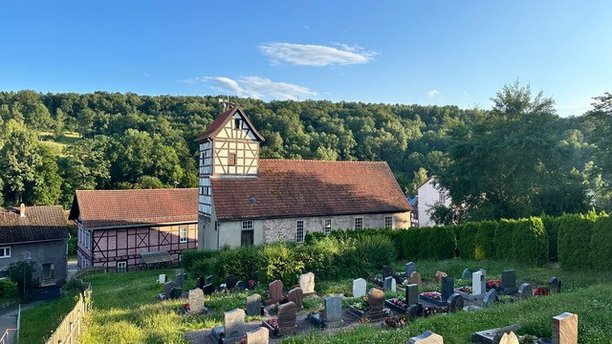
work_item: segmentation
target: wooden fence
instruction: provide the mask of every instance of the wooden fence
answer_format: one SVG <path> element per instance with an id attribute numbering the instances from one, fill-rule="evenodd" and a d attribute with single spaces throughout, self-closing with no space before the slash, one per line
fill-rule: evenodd
<path id="1" fill-rule="evenodd" d="M 46 342 L 46 344 L 69 344 L 78 343 L 78 340 L 81 333 L 83 319 L 85 314 L 89 311 L 91 296 L 91 287 L 90 285 L 80 293 L 78 302 L 73 309 L 64 319 L 52 335 Z"/>

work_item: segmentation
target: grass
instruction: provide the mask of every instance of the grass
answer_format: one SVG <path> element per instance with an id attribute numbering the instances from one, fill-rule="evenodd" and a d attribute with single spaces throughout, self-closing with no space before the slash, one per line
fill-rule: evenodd
<path id="1" fill-rule="evenodd" d="M 66 147 L 75 143 L 82 139 L 81 135 L 75 132 L 64 132 L 59 139 L 54 139 L 54 133 L 49 131 L 38 131 L 40 141 L 49 147 L 57 155 L 62 156 Z"/>
<path id="2" fill-rule="evenodd" d="M 76 291 L 72 291 L 66 296 L 59 299 L 50 301 L 41 305 L 23 310 L 21 314 L 20 337 L 20 343 L 35 344 L 44 343 L 46 338 L 50 337 L 66 315 L 74 308 L 78 299 L 78 295 Z"/>
<path id="3" fill-rule="evenodd" d="M 454 259 L 441 261 L 417 261 L 417 268 L 429 288 L 436 288 L 432 278 L 437 270 L 446 271 L 451 276 L 458 277 L 465 267 L 471 269 L 486 268 L 488 277 L 498 277 L 504 269 L 515 268 L 517 272 L 517 283 L 527 281 L 537 285 L 544 285 L 549 277 L 557 275 L 563 282 L 563 293 L 548 297 L 531 299 L 476 312 L 463 312 L 453 315 L 445 315 L 417 320 L 401 330 L 382 330 L 378 327 L 367 325 L 360 326 L 352 330 L 344 330 L 332 335 L 325 335 L 318 331 L 284 339 L 284 343 L 405 343 L 410 336 L 429 330 L 445 335 L 445 343 L 467 343 L 473 331 L 520 322 L 522 326 L 521 334 L 528 333 L 541 336 L 550 336 L 551 318 L 565 310 L 579 314 L 580 343 L 609 343 L 612 327 L 612 271 L 596 272 L 590 271 L 568 272 L 561 270 L 553 264 L 542 267 L 532 267 L 497 261 L 465 261 Z M 93 293 L 93 310 L 88 314 L 87 325 L 80 343 L 185 343 L 184 332 L 213 327 L 223 323 L 223 312 L 244 306 L 247 293 L 225 294 L 214 294 L 206 297 L 205 303 L 212 314 L 198 317 L 183 317 L 176 312 L 184 301 L 178 300 L 159 302 L 154 298 L 163 288 L 155 282 L 159 273 L 174 275 L 174 270 L 157 270 L 118 274 L 114 273 L 93 275 L 84 278 L 92 283 Z M 352 278 L 330 281 L 316 281 L 316 289 L 319 295 L 336 294 L 340 293 L 350 295 L 352 288 Z M 309 297 L 304 300 L 305 309 L 316 310 L 323 306 L 321 298 Z M 406 261 L 398 261 L 393 267 L 398 271 L 402 271 Z M 195 280 L 186 280 L 186 289 L 194 287 Z M 265 297 L 265 285 L 256 290 Z M 250 317 L 253 321 L 259 317 Z"/>

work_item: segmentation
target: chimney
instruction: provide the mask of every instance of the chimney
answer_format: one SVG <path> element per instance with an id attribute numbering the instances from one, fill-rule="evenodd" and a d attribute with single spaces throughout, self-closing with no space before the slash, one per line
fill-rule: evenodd
<path id="1" fill-rule="evenodd" d="M 25 211 L 25 207 L 26 208 L 24 203 L 21 203 L 20 206 L 20 217 L 26 217 Z"/>

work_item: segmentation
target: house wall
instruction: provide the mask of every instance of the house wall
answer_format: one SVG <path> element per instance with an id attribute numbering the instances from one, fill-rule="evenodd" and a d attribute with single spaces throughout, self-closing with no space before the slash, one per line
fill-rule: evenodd
<path id="1" fill-rule="evenodd" d="M 431 178 L 418 189 L 418 218 L 420 227 L 426 227 L 435 226 L 436 224 L 431 218 L 431 213 L 434 207 L 440 204 L 443 204 L 448 207 L 451 203 L 451 199 L 448 192 L 449 191 L 436 184 L 435 178 Z"/>
<path id="2" fill-rule="evenodd" d="M 353 230 L 354 226 L 354 220 L 357 216 L 363 218 L 363 228 L 383 228 L 385 216 L 393 216 L 393 229 L 410 228 L 410 212 L 389 214 L 387 213 L 373 214 L 318 217 L 310 217 L 275 219 L 253 220 L 254 234 L 254 245 L 260 245 L 266 243 L 281 241 L 296 241 L 296 223 L 299 219 L 304 221 L 304 234 L 311 232 L 324 232 L 324 223 L 326 219 L 332 219 L 332 230 Z M 219 223 L 218 235 L 219 241 L 214 243 L 207 243 L 204 237 L 204 247 L 211 249 L 217 249 L 226 245 L 232 247 L 240 246 L 242 225 L 242 221 L 225 221 Z"/>
<path id="3" fill-rule="evenodd" d="M 7 258 L 0 258 L 0 271 L 6 271 L 11 264 L 19 261 L 23 261 L 28 255 L 31 259 L 35 264 L 32 279 L 42 280 L 42 268 L 43 264 L 53 264 L 53 276 L 56 284 L 61 284 L 65 283 L 67 276 L 67 245 L 68 239 L 33 243 L 0 245 L 1 247 L 11 246 L 11 257 Z"/>
<path id="4" fill-rule="evenodd" d="M 110 269 L 115 269 L 118 261 L 126 261 L 129 269 L 145 264 L 140 255 L 143 252 L 168 251 L 173 258 L 174 262 L 178 262 L 183 250 L 190 248 L 196 248 L 198 239 L 197 223 L 188 223 L 184 224 L 162 225 L 147 227 L 108 229 L 100 229 L 92 231 L 91 246 L 92 256 L 88 256 L 87 249 L 80 249 L 84 246 L 79 244 L 79 256 L 88 260 L 89 266 L 104 267 Z M 180 243 L 180 227 L 187 227 L 187 242 Z M 79 234 L 84 233 L 79 230 Z M 82 263 L 78 261 L 81 267 Z"/>

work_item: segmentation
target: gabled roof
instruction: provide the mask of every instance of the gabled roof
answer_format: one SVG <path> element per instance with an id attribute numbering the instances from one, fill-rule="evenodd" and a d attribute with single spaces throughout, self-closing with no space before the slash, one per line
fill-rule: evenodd
<path id="1" fill-rule="evenodd" d="M 69 233 L 66 220 L 63 209 L 59 206 L 31 206 L 25 208 L 25 217 L 20 217 L 19 209 L 13 209 L 9 210 L 0 208 L 0 244 L 20 243 L 41 241 L 62 240 L 69 238 Z"/>
<path id="2" fill-rule="evenodd" d="M 174 189 L 144 189 L 122 190 L 77 190 L 69 216 L 70 220 L 80 219 L 84 227 L 91 229 L 162 224 L 168 223 L 197 222 L 198 214 L 198 188 L 176 188 Z"/>
<path id="3" fill-rule="evenodd" d="M 259 163 L 258 177 L 254 178 L 212 178 L 212 189 L 216 216 L 220 220 L 314 216 L 325 216 L 357 214 L 406 212 L 412 210 L 386 162 L 355 162 L 296 160 L 273 160 L 261 159 Z"/>
<path id="4" fill-rule="evenodd" d="M 209 125 L 207 129 L 200 134 L 196 140 L 196 142 L 201 142 L 209 138 L 213 138 L 217 135 L 234 116 L 237 111 L 245 121 L 256 137 L 260 141 L 264 141 L 263 136 L 256 130 L 254 126 L 250 120 L 245 114 L 243 110 L 238 107 L 233 107 L 235 108 L 230 109 L 217 116 L 217 118 Z"/>

